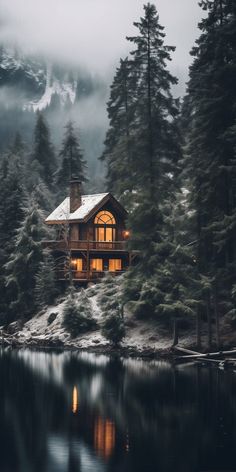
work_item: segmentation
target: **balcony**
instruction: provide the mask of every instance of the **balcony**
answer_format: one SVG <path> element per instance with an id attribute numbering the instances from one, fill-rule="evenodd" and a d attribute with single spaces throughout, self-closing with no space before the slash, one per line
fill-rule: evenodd
<path id="1" fill-rule="evenodd" d="M 69 272 L 62 269 L 57 271 L 57 276 L 58 280 L 62 280 L 63 281 L 68 280 L 69 282 L 70 277 L 71 277 L 73 281 L 91 281 L 100 279 L 104 277 L 108 273 L 113 276 L 117 276 L 122 274 L 126 271 L 102 271 L 88 270 L 90 271 L 84 270 L 80 271 L 72 270 L 69 274 Z"/>
<path id="2" fill-rule="evenodd" d="M 43 247 L 56 251 L 64 251 L 62 252 L 71 251 L 86 251 L 90 252 L 103 251 L 101 252 L 110 251 L 121 251 L 128 252 L 127 246 L 127 242 L 125 241 L 102 242 L 98 241 L 87 241 L 89 240 L 79 241 L 72 240 L 68 241 L 62 240 L 51 240 L 49 241 L 43 241 L 42 243 Z"/>

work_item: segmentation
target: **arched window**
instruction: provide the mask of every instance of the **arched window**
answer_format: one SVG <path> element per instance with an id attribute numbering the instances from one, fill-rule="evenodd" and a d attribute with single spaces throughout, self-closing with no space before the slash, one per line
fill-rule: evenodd
<path id="1" fill-rule="evenodd" d="M 95 228 L 95 240 L 101 242 L 111 242 L 115 241 L 116 237 L 116 231 L 115 224 L 116 226 L 116 221 L 113 215 L 108 211 L 103 210 L 105 211 L 100 211 L 96 216 L 94 220 Z"/>
<path id="2" fill-rule="evenodd" d="M 114 216 L 109 212 L 107 211 L 101 211 L 96 215 L 94 223 L 100 225 L 115 225 L 116 223 Z"/>

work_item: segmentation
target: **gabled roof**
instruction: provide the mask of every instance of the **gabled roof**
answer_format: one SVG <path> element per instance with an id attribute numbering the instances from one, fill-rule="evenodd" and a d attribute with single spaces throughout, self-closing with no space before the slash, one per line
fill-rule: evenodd
<path id="1" fill-rule="evenodd" d="M 74 212 L 70 214 L 70 200 L 68 196 L 44 221 L 48 224 L 60 224 L 68 222 L 87 222 L 100 207 L 105 204 L 108 200 L 112 200 L 121 213 L 127 214 L 126 210 L 122 207 L 118 201 L 109 193 L 101 193 L 103 194 L 83 195 L 82 198 L 82 203 L 80 207 Z"/>

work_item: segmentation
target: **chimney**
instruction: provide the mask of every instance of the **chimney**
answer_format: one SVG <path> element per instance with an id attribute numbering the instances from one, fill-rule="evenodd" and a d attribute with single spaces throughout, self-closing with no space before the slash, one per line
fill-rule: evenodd
<path id="1" fill-rule="evenodd" d="M 82 202 L 82 185 L 80 181 L 76 179 L 74 179 L 70 181 L 70 213 L 72 213 L 74 212 L 81 206 Z"/>

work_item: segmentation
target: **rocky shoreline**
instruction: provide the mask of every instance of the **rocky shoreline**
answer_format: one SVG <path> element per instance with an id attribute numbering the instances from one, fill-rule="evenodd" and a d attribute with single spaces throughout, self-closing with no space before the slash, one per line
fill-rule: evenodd
<path id="1" fill-rule="evenodd" d="M 84 351 L 107 355 L 118 355 L 122 357 L 127 357 L 149 359 L 167 359 L 172 360 L 174 352 L 171 348 L 160 349 L 146 348 L 136 348 L 132 346 L 114 346 L 109 344 L 89 346 L 87 347 L 80 346 L 78 341 L 67 343 L 65 343 L 59 339 L 54 338 L 47 340 L 34 336 L 24 342 L 16 334 L 12 335 L 6 333 L 0 337 L 0 342 L 1 346 L 6 348 L 21 349 L 53 350 L 74 351 Z"/>

